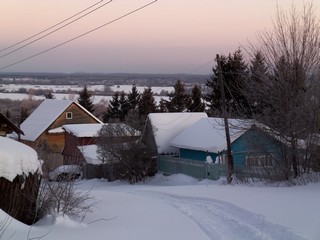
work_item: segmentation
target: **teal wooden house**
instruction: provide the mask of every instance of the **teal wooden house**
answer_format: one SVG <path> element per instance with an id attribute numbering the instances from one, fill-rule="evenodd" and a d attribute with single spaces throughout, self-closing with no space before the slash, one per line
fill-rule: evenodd
<path id="1" fill-rule="evenodd" d="M 241 168 L 245 166 L 271 166 L 275 164 L 280 157 L 281 153 L 281 147 L 282 143 L 258 127 L 253 120 L 249 120 L 229 119 L 229 124 L 231 140 L 231 147 L 235 168 Z M 219 118 L 202 118 L 194 124 L 177 135 L 170 143 L 171 146 L 179 149 L 179 155 L 181 159 L 188 159 L 206 162 L 208 155 L 216 163 L 224 164 L 226 159 L 225 154 L 227 148 L 226 141 L 224 123 L 223 119 Z"/>

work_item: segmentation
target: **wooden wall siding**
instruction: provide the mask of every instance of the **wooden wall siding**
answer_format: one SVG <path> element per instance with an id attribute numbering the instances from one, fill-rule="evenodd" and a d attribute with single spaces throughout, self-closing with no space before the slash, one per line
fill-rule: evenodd
<path id="1" fill-rule="evenodd" d="M 78 148 L 79 144 L 79 140 L 81 143 L 81 138 L 78 138 L 72 134 L 71 134 L 67 132 L 65 134 L 65 145 L 62 152 L 64 165 L 65 164 L 76 164 L 80 165 L 85 162 L 85 160 L 81 152 Z"/>
<path id="2" fill-rule="evenodd" d="M 64 133 L 56 133 L 54 134 L 46 134 L 47 142 L 51 144 L 48 144 L 48 146 L 49 150 L 56 153 L 61 153 L 65 144 L 65 138 Z"/>
<path id="3" fill-rule="evenodd" d="M 180 157 L 183 158 L 189 159 L 193 160 L 206 161 L 206 156 L 207 158 L 208 154 L 210 155 L 213 161 L 215 161 L 215 160 L 218 155 L 217 153 L 208 153 L 205 151 L 196 150 L 186 149 L 181 148 L 180 151 Z"/>
<path id="4" fill-rule="evenodd" d="M 7 134 L 12 132 L 12 130 L 8 127 L 6 123 L 1 123 L 0 121 L 0 135 L 2 136 L 6 136 Z"/>
<path id="5" fill-rule="evenodd" d="M 29 225 L 33 224 L 36 220 L 37 216 L 36 215 L 37 209 L 36 205 L 37 199 L 40 183 L 40 178 L 38 174 L 30 174 L 25 180 L 22 176 L 18 176 L 11 182 L 4 178 L 0 177 L 0 193 L 1 191 L 0 200 L 0 208 L 6 212 L 11 216 L 24 223 Z"/>
<path id="6" fill-rule="evenodd" d="M 72 103 L 55 121 L 49 128 L 49 129 L 53 129 L 59 127 L 60 127 L 66 124 L 75 124 L 94 123 L 98 123 L 95 119 L 91 117 L 88 113 L 84 111 L 74 103 Z M 67 119 L 66 117 L 66 113 L 68 112 L 72 112 L 72 119 Z"/>
<path id="7" fill-rule="evenodd" d="M 36 149 L 36 148 L 38 144 L 37 142 L 25 140 L 21 139 L 21 143 L 22 143 L 34 149 Z"/>
<path id="8" fill-rule="evenodd" d="M 235 166 L 244 166 L 246 157 L 249 154 L 255 153 L 257 154 L 261 153 L 262 154 L 269 154 L 276 158 L 280 160 L 281 150 L 280 151 L 281 146 L 280 142 L 277 141 L 269 135 L 260 130 L 250 129 L 242 135 L 234 142 L 232 144 L 232 151 L 234 156 L 233 158 Z"/>

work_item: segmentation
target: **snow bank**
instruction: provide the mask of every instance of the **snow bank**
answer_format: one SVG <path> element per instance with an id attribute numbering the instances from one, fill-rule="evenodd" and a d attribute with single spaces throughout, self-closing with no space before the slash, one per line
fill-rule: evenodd
<path id="1" fill-rule="evenodd" d="M 34 173 L 41 170 L 41 165 L 37 155 L 36 151 L 26 145 L 16 141 L 8 138 L 0 137 L 0 177 L 3 177 L 8 180 L 12 182 L 17 175 L 24 175 L 28 176 L 29 173 Z"/>

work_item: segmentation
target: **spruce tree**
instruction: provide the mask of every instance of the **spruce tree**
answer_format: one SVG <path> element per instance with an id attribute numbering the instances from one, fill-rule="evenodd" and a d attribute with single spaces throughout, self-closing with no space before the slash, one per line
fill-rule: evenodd
<path id="1" fill-rule="evenodd" d="M 202 95 L 200 87 L 198 85 L 194 85 L 193 89 L 192 87 L 191 98 L 191 103 L 189 107 L 189 111 L 192 112 L 204 112 L 205 108 L 205 105 L 202 99 Z"/>
<path id="2" fill-rule="evenodd" d="M 161 98 L 159 102 L 159 112 L 168 112 L 168 107 L 167 109 L 168 101 L 162 98 Z"/>
<path id="3" fill-rule="evenodd" d="M 133 84 L 132 87 L 131 93 L 130 91 L 127 97 L 130 108 L 131 109 L 135 110 L 137 107 L 141 96 L 140 95 L 135 84 Z"/>
<path id="4" fill-rule="evenodd" d="M 112 119 L 120 119 L 120 102 L 119 98 L 120 98 L 119 92 L 115 92 L 111 100 L 109 101 L 107 111 L 104 113 L 103 118 L 103 122 L 107 123 L 108 122 Z"/>
<path id="5" fill-rule="evenodd" d="M 144 117 L 148 115 L 149 113 L 153 113 L 157 111 L 157 107 L 153 93 L 151 87 L 147 87 L 149 88 L 145 88 L 141 96 L 138 106 L 140 116 Z"/>
<path id="6" fill-rule="evenodd" d="M 243 56 L 240 49 L 231 54 L 227 56 L 222 55 L 220 58 L 220 62 L 222 78 L 223 82 L 226 101 L 226 109 L 230 116 L 235 117 L 251 117 L 251 109 L 247 100 L 242 91 L 248 78 L 248 67 L 244 60 Z M 222 106 L 220 86 L 220 82 L 218 76 L 219 70 L 217 65 L 213 67 L 213 74 L 208 82 L 207 80 L 206 86 L 211 90 L 205 97 L 205 99 L 208 103 L 209 111 L 209 115 L 213 116 L 221 116 L 222 112 Z"/>
<path id="7" fill-rule="evenodd" d="M 77 100 L 79 104 L 89 111 L 91 113 L 93 113 L 95 109 L 94 110 L 94 105 L 92 99 L 91 101 L 92 96 L 92 92 L 88 91 L 86 84 L 83 89 L 80 91 L 79 96 Z"/>
<path id="8" fill-rule="evenodd" d="M 258 51 L 254 54 L 253 58 L 250 62 L 250 78 L 248 84 L 257 86 L 261 85 L 262 87 L 262 83 L 266 80 L 263 78 L 267 78 L 269 76 L 267 67 L 265 62 L 265 58 L 264 57 L 260 51 Z M 257 98 L 253 98 L 249 101 L 251 101 L 250 105 L 252 109 L 252 113 L 255 114 L 260 114 L 264 111 L 262 110 L 268 106 L 260 100 L 262 99 Z"/>
<path id="9" fill-rule="evenodd" d="M 186 111 L 190 103 L 190 97 L 186 94 L 183 82 L 179 80 L 178 80 L 174 86 L 174 90 L 172 93 L 168 94 L 169 98 L 169 100 L 167 103 L 167 105 L 169 112 L 181 112 Z"/>
<path id="10" fill-rule="evenodd" d="M 130 105 L 127 98 L 127 97 L 123 90 L 120 94 L 119 101 L 120 108 L 119 109 L 119 117 L 120 121 L 124 121 L 127 114 L 130 109 Z"/>

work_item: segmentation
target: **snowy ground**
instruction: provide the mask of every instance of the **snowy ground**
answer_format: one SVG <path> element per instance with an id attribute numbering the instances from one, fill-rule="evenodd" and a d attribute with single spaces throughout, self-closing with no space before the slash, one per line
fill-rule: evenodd
<path id="1" fill-rule="evenodd" d="M 129 185 L 121 182 L 109 183 L 103 180 L 77 181 L 77 188 L 82 191 L 87 191 L 93 187 L 92 192 L 95 204 L 92 212 L 88 213 L 81 223 L 70 219 L 66 216 L 54 218 L 49 217 L 31 228 L 16 221 L 5 218 L 5 214 L 1 211 L 0 218 L 5 219 L 7 227 L 0 239 L 27 239 L 29 231 L 29 239 L 45 235 L 42 239 L 66 239 L 70 240 L 87 239 L 148 240 L 179 239 L 184 240 L 233 239 L 277 239 L 290 240 L 301 239 L 320 240 L 320 183 L 311 183 L 305 186 L 285 187 L 252 186 L 240 185 L 226 185 L 216 182 L 205 180 L 200 182 L 184 175 L 176 175 L 169 177 L 158 175 L 150 180 L 147 184 Z M 4 228 L 0 226 L 0 231 Z"/>

